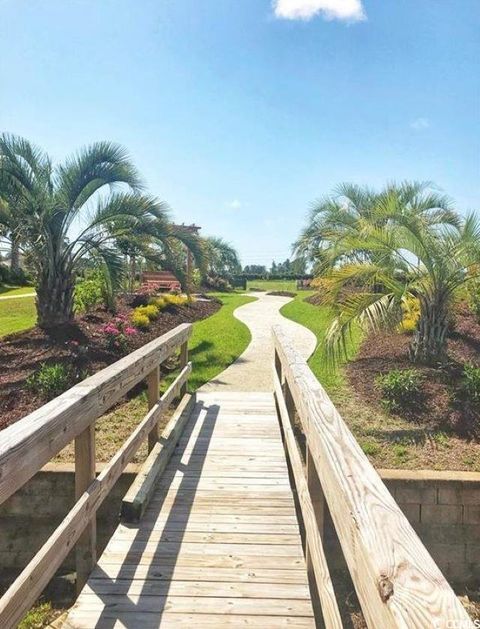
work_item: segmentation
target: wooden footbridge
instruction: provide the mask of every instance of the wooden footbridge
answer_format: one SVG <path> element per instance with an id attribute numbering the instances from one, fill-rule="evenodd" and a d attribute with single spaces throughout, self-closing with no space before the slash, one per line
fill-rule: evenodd
<path id="1" fill-rule="evenodd" d="M 67 628 L 248 627 L 342 627 L 342 618 L 322 544 L 324 513 L 329 510 L 367 625 L 376 629 L 474 627 L 456 596 L 363 453 L 313 374 L 280 329 L 274 329 L 274 389 L 271 393 L 240 392 L 187 395 L 189 325 L 182 325 L 81 383 L 0 434 L 0 503 L 10 496 L 69 442 L 75 439 L 76 503 L 57 529 L 0 600 L 0 628 L 8 629 L 17 625 L 75 546 L 79 597 L 64 623 Z M 143 379 L 147 379 L 150 411 L 99 476 L 95 474 L 95 420 Z M 144 440 L 148 439 L 150 454 L 124 500 L 119 525 L 101 556 L 96 560 L 96 511 Z M 178 350 L 180 354 L 180 372 L 173 384 L 159 397 L 159 365 Z M 160 436 L 156 428 L 163 412 L 178 398 L 180 403 Z M 306 439 L 305 452 L 301 453 L 293 430 L 301 426 Z"/>

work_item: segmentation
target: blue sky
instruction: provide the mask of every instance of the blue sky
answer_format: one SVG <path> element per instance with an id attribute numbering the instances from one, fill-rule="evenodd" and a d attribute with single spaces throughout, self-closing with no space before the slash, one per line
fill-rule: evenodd
<path id="1" fill-rule="evenodd" d="M 329 192 L 338 182 L 349 181 L 379 186 L 388 181 L 407 179 L 433 180 L 454 198 L 460 211 L 480 209 L 480 35 L 480 1 L 472 0 L 305 0 L 257 0 L 0 0 L 0 129 L 24 135 L 60 159 L 81 145 L 100 139 L 110 139 L 126 145 L 152 192 L 170 204 L 176 220 L 201 224 L 204 233 L 220 235 L 238 247 L 244 263 L 266 263 L 286 257 L 313 200 Z"/>

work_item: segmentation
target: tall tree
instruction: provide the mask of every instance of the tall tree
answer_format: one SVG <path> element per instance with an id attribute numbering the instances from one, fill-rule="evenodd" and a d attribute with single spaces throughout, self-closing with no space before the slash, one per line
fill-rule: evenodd
<path id="1" fill-rule="evenodd" d="M 224 277 L 228 277 L 241 272 L 241 265 L 238 253 L 234 247 L 219 237 L 207 237 L 203 239 L 207 266 L 207 271 L 210 275 Z"/>

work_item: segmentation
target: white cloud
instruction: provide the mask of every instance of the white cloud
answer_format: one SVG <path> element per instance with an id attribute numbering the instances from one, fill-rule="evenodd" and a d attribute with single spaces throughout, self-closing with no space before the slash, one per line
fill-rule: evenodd
<path id="1" fill-rule="evenodd" d="M 325 20 L 341 20 L 351 22 L 361 21 L 366 19 L 366 14 L 361 0 L 272 0 L 275 17 L 280 18 L 294 20 L 309 20 L 317 15 L 321 15 Z"/>
<path id="2" fill-rule="evenodd" d="M 228 207 L 234 210 L 237 210 L 241 208 L 242 207 L 242 203 L 237 199 L 235 199 L 228 203 Z"/>
<path id="3" fill-rule="evenodd" d="M 410 123 L 410 127 L 415 130 L 421 130 L 429 128 L 431 126 L 430 123 L 429 119 L 424 117 L 420 117 Z"/>

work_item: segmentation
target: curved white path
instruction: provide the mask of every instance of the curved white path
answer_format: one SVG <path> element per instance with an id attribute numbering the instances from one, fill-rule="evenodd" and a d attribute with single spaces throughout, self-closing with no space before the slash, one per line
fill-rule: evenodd
<path id="1" fill-rule="evenodd" d="M 251 341 L 247 348 L 235 362 L 213 379 L 200 388 L 199 392 L 236 391 L 248 391 L 252 392 L 263 391 L 273 392 L 273 382 L 272 367 L 273 357 L 272 326 L 279 324 L 287 334 L 291 336 L 298 350 L 304 358 L 308 358 L 313 352 L 316 346 L 316 337 L 311 331 L 301 325 L 283 317 L 279 311 L 291 298 L 275 296 L 270 296 L 264 293 L 255 293 L 256 301 L 241 306 L 234 311 L 234 316 L 245 324 L 250 330 L 252 337 Z"/>

